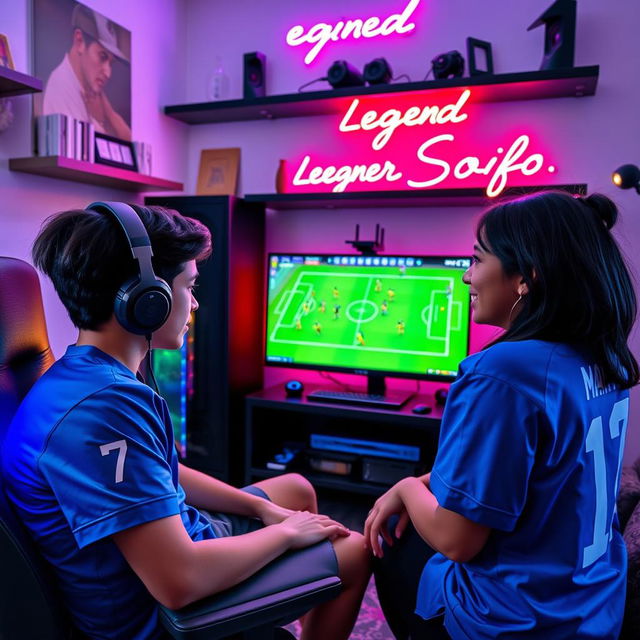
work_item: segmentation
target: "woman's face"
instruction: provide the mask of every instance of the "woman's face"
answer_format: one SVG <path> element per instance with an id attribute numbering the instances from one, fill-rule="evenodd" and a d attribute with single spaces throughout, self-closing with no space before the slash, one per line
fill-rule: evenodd
<path id="1" fill-rule="evenodd" d="M 506 276 L 499 259 L 476 243 L 474 247 L 474 253 L 471 265 L 463 275 L 463 281 L 470 286 L 471 302 L 474 322 L 481 324 L 487 324 L 507 329 L 520 310 L 521 305 L 515 304 L 521 294 L 525 294 L 527 290 L 521 275 Z"/>

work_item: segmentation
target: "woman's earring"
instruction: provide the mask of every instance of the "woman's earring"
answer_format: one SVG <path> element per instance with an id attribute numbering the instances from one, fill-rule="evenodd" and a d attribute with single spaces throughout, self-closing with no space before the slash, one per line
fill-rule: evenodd
<path id="1" fill-rule="evenodd" d="M 508 320 L 510 324 L 511 323 L 512 315 L 515 308 L 521 300 L 522 300 L 523 296 L 521 293 L 518 298 L 513 305 L 510 311 Z"/>

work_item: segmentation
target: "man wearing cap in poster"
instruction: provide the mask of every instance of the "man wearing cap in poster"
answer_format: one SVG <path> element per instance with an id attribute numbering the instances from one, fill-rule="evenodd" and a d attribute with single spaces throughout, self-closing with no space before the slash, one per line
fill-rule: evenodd
<path id="1" fill-rule="evenodd" d="M 114 56 L 128 62 L 127 58 L 118 45 L 116 27 L 112 21 L 83 5 L 79 4 L 74 7 L 72 15 L 73 34 L 71 47 L 60 64 L 52 71 L 45 88 L 43 103 L 43 114 L 62 113 L 79 120 L 93 123 L 96 131 L 131 141 L 131 129 L 122 116 L 114 110 L 104 91 L 105 87 L 111 76 Z"/>

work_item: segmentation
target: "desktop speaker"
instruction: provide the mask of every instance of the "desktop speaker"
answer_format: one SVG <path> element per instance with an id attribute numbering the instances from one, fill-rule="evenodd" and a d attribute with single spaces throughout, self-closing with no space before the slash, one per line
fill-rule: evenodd
<path id="1" fill-rule="evenodd" d="M 531 30 L 543 24 L 545 28 L 544 53 L 540 69 L 544 70 L 574 67 L 575 34 L 576 30 L 576 0 L 557 0 L 533 23 L 526 30 Z"/>
<path id="2" fill-rule="evenodd" d="M 266 74 L 265 70 L 266 64 L 266 56 L 260 52 L 244 53 L 244 78 L 243 95 L 244 99 L 251 99 L 265 96 L 266 78 Z"/>
<path id="3" fill-rule="evenodd" d="M 364 79 L 369 85 L 382 84 L 387 84 L 391 82 L 393 74 L 389 64 L 385 58 L 376 58 L 365 65 L 363 72 Z"/>
<path id="4" fill-rule="evenodd" d="M 298 380 L 290 380 L 285 383 L 285 391 L 286 397 L 293 397 L 297 398 L 301 397 L 304 389 L 304 386 L 302 382 Z"/>

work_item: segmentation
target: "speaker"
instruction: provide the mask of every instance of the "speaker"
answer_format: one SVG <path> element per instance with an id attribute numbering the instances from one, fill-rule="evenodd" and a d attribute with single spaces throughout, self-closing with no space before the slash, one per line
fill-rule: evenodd
<path id="1" fill-rule="evenodd" d="M 376 58 L 365 65 L 363 72 L 364 80 L 370 85 L 383 84 L 387 84 L 391 81 L 393 76 L 391 68 L 389 64 L 385 58 Z"/>
<path id="2" fill-rule="evenodd" d="M 244 59 L 243 74 L 244 78 L 243 89 L 243 95 L 244 99 L 251 99 L 265 96 L 266 90 L 266 56 L 260 52 L 244 53 Z"/>
<path id="3" fill-rule="evenodd" d="M 297 398 L 301 397 L 304 389 L 304 386 L 302 382 L 298 380 L 290 380 L 285 383 L 285 392 L 287 397 L 292 397 Z"/>
<path id="4" fill-rule="evenodd" d="M 544 53 L 540 69 L 545 70 L 551 69 L 570 68 L 574 66 L 574 57 L 576 22 L 576 0 L 557 0 L 533 23 L 528 27 L 528 31 L 545 24 Z"/>
<path id="5" fill-rule="evenodd" d="M 433 73 L 435 79 L 444 79 L 463 76 L 464 70 L 464 59 L 459 51 L 454 50 L 439 55 L 431 60 Z"/>
<path id="6" fill-rule="evenodd" d="M 86 209 L 109 215 L 122 230 L 137 266 L 137 274 L 122 284 L 117 293 L 114 303 L 114 313 L 117 320 L 128 332 L 149 337 L 164 324 L 170 314 L 172 303 L 172 293 L 169 284 L 156 276 L 153 270 L 151 258 L 153 254 L 150 239 L 139 215 L 130 205 L 119 202 L 93 202 Z"/>
<path id="7" fill-rule="evenodd" d="M 354 86 L 361 86 L 365 84 L 363 77 L 357 69 L 344 60 L 338 60 L 332 64 L 327 73 L 327 79 L 333 88 L 338 88 Z"/>

